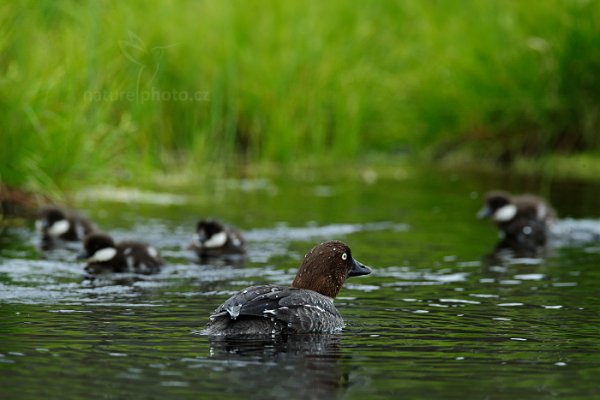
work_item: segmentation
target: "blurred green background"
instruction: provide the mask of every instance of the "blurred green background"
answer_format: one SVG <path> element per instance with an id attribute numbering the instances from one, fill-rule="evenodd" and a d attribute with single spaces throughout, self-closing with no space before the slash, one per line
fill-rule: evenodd
<path id="1" fill-rule="evenodd" d="M 331 165 L 376 159 L 392 160 L 407 156 L 432 161 L 484 162 L 508 168 L 521 160 L 543 160 L 564 154 L 581 161 L 585 169 L 600 156 L 600 81 L 600 2 L 579 0 L 513 1 L 380 1 L 352 2 L 339 0 L 277 1 L 21 1 L 4 1 L 0 6 L 0 180 L 3 186 L 45 190 L 70 188 L 74 185 L 113 181 L 135 183 L 160 173 L 184 172 L 193 177 L 220 174 L 239 175 L 250 166 L 267 165 L 284 168 L 305 163 Z"/>

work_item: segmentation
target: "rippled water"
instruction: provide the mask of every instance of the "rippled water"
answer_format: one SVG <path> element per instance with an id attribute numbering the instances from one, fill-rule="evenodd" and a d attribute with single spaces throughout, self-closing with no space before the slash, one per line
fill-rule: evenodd
<path id="1" fill-rule="evenodd" d="M 490 257 L 497 237 L 491 224 L 474 219 L 484 190 L 500 187 L 517 192 L 543 190 L 536 181 L 522 178 L 465 176 L 435 171 L 408 173 L 399 170 L 396 178 L 364 181 L 360 179 L 279 181 L 258 180 L 217 182 L 214 187 L 186 189 L 174 194 L 96 188 L 80 193 L 76 202 L 98 225 L 119 239 L 140 238 L 157 246 L 169 264 L 159 275 L 114 277 L 92 281 L 83 279 L 83 267 L 71 252 L 61 251 L 41 256 L 31 224 L 6 230 L 0 237 L 0 398 L 321 398 L 442 398 L 446 399 L 599 398 L 600 350 L 600 186 L 570 182 L 544 182 L 544 187 L 562 218 L 554 228 L 553 246 L 543 258 Z M 335 303 L 348 324 L 342 334 L 247 340 L 212 339 L 195 333 L 205 325 L 208 314 L 232 293 L 253 283 L 291 283 L 302 255 L 316 243 L 334 237 L 350 244 L 355 257 L 375 270 L 371 276 L 350 279 Z M 243 228 L 248 241 L 249 259 L 242 265 L 201 265 L 187 248 L 196 219 L 212 214 Z"/>

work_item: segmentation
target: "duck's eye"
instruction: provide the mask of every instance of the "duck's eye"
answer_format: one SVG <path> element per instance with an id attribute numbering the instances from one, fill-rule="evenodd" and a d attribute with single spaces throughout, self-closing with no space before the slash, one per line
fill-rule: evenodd
<path id="1" fill-rule="evenodd" d="M 343 253 L 341 257 L 343 261 L 347 260 L 348 256 L 347 253 Z"/>

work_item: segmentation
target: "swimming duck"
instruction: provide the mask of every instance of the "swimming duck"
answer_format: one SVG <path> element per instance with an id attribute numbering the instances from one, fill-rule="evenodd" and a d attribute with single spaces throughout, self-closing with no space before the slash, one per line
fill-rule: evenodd
<path id="1" fill-rule="evenodd" d="M 244 247 L 245 243 L 243 236 L 238 230 L 213 219 L 205 219 L 199 221 L 196 227 L 196 231 L 193 236 L 191 247 L 201 259 L 208 258 L 214 258 L 225 257 L 235 255 L 242 255 L 246 252 Z"/>
<path id="2" fill-rule="evenodd" d="M 41 246 L 42 250 L 49 250 L 61 247 L 68 247 L 67 242 L 79 242 L 83 240 L 86 235 L 94 231 L 94 227 L 88 219 L 76 212 L 62 209 L 56 206 L 46 206 L 40 209 L 36 222 L 36 229 L 41 233 Z"/>
<path id="3" fill-rule="evenodd" d="M 371 270 L 353 258 L 350 248 L 342 242 L 334 240 L 319 244 L 306 254 L 291 287 L 271 284 L 252 286 L 242 290 L 227 300 L 213 312 L 203 333 L 209 335 L 269 335 L 295 333 L 332 333 L 340 331 L 344 325 L 344 321 L 333 302 L 348 277 L 371 274 Z"/>
<path id="4" fill-rule="evenodd" d="M 79 259 L 86 259 L 88 263 L 85 269 L 89 274 L 97 274 L 113 272 L 122 272 L 146 274 L 158 273 L 163 262 L 155 248 L 144 243 L 133 241 L 124 241 L 116 244 L 109 235 L 102 233 L 91 233 L 85 238 L 84 245 L 84 249 L 80 255 Z"/>
<path id="5" fill-rule="evenodd" d="M 555 211 L 546 201 L 539 197 L 529 194 L 513 196 L 503 191 L 493 191 L 486 194 L 484 207 L 476 214 L 480 218 L 490 218 L 496 223 L 501 235 L 501 243 L 508 247 L 525 245 L 536 246 L 542 246 L 546 244 L 549 229 L 556 216 Z"/>

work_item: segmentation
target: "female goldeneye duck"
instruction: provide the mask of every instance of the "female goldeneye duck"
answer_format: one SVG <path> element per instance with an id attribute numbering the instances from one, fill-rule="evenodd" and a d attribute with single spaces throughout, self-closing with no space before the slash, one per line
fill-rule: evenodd
<path id="1" fill-rule="evenodd" d="M 79 242 L 83 240 L 86 235 L 94 231 L 94 227 L 89 220 L 76 212 L 65 210 L 55 206 L 45 206 L 38 212 L 38 216 L 36 222 L 36 228 L 39 232 L 41 236 L 41 246 L 42 250 L 49 250 L 60 247 L 65 247 L 67 242 Z"/>
<path id="2" fill-rule="evenodd" d="M 155 248 L 143 243 L 132 241 L 124 241 L 116 244 L 109 235 L 102 233 L 92 233 L 85 238 L 83 251 L 80 255 L 79 259 L 86 259 L 88 263 L 85 269 L 89 274 L 98 274 L 112 272 L 122 272 L 146 274 L 150 274 L 159 272 L 163 262 Z"/>
<path id="3" fill-rule="evenodd" d="M 245 242 L 241 233 L 237 230 L 214 219 L 205 219 L 199 221 L 196 227 L 196 231 L 193 236 L 191 247 L 201 259 L 216 257 L 214 258 L 232 255 L 241 255 L 245 253 Z"/>
<path id="4" fill-rule="evenodd" d="M 493 191 L 486 194 L 485 205 L 476 215 L 480 218 L 491 218 L 496 224 L 501 234 L 501 239 L 507 243 L 540 245 L 544 245 L 546 242 L 548 230 L 556 216 L 555 211 L 546 201 L 539 197 L 529 194 L 514 196 L 502 191 Z"/>
<path id="5" fill-rule="evenodd" d="M 344 326 L 344 321 L 333 302 L 348 277 L 366 275 L 371 273 L 370 269 L 354 259 L 348 246 L 340 241 L 329 241 L 316 246 L 306 254 L 291 287 L 276 285 L 259 285 L 246 288 L 234 295 L 217 308 L 210 317 L 207 327 L 202 333 L 209 335 L 269 335 L 295 333 L 332 333 L 340 331 Z"/>

